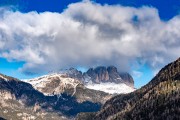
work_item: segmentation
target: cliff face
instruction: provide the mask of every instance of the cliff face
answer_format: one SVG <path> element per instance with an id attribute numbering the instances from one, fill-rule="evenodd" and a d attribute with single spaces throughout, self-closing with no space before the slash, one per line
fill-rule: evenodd
<path id="1" fill-rule="evenodd" d="M 58 73 L 63 74 L 68 78 L 78 80 L 86 87 L 90 89 L 101 91 L 111 94 L 117 93 L 115 94 L 129 93 L 135 90 L 134 85 L 134 81 L 132 77 L 129 73 L 123 72 L 118 72 L 117 68 L 113 66 L 106 67 L 102 66 L 98 66 L 100 67 L 92 68 L 88 69 L 87 72 L 81 73 L 83 72 L 76 70 L 78 69 L 72 68 L 68 69 L 64 71 L 61 71 Z"/>
<path id="2" fill-rule="evenodd" d="M 101 66 L 95 68 L 93 68 L 95 69 L 91 68 L 85 73 L 84 72 L 84 76 L 89 76 L 89 78 L 88 79 L 95 83 L 103 83 L 110 82 L 118 84 L 119 83 L 124 83 L 132 87 L 134 87 L 134 81 L 130 74 L 128 73 L 119 73 L 116 67 L 112 66 L 107 67 Z"/>
<path id="3" fill-rule="evenodd" d="M 114 66 L 104 67 L 106 66 L 99 66 L 95 68 L 91 68 L 86 71 L 88 72 L 81 73 L 83 72 L 76 70 L 78 69 L 72 68 L 71 68 L 61 73 L 65 74 L 64 73 L 69 77 L 74 79 L 79 80 L 83 83 L 86 83 L 90 81 L 97 84 L 101 83 L 105 83 L 109 82 L 118 84 L 120 83 L 124 83 L 132 87 L 133 89 L 134 87 L 134 81 L 132 77 L 129 73 L 125 72 L 118 72 L 117 68 Z"/>
<path id="4" fill-rule="evenodd" d="M 158 120 L 162 119 L 167 120 L 176 120 L 180 119 L 180 110 L 179 112 L 180 104 L 180 95 L 179 97 L 180 91 L 180 59 L 177 60 L 169 64 L 162 69 L 160 71 L 149 83 L 140 89 L 128 94 L 120 95 L 114 97 L 107 101 L 99 112 L 95 113 L 89 113 L 87 114 L 83 113 L 78 115 L 77 119 L 81 119 L 82 118 L 85 120 L 91 119 L 98 120 L 106 120 L 104 119 L 111 120 L 119 120 L 123 119 L 132 120 L 142 120 L 140 119 L 147 120 Z"/>
<path id="5" fill-rule="evenodd" d="M 94 69 L 92 68 L 89 69 L 86 74 L 90 77 L 91 77 L 91 80 L 96 83 L 100 83 L 100 82 L 104 81 L 104 82 L 109 80 L 109 75 L 106 68 L 104 67 L 98 67 Z"/>
<path id="6" fill-rule="evenodd" d="M 134 87 L 134 80 L 130 74 L 126 72 L 125 73 L 121 73 L 119 74 L 120 76 L 124 81 L 124 83 L 132 87 Z"/>

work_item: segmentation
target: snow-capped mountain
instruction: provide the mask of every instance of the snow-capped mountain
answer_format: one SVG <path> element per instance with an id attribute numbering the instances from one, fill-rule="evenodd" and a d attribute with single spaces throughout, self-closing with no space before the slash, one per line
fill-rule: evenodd
<path id="1" fill-rule="evenodd" d="M 66 74 L 61 74 L 55 73 L 53 74 L 47 75 L 36 78 L 29 80 L 27 80 L 25 81 L 33 85 L 34 88 L 41 92 L 45 95 L 50 95 L 59 94 L 63 93 L 66 89 L 70 89 L 73 88 L 74 90 L 73 94 L 75 94 L 76 90 L 76 88 L 78 85 L 82 85 L 82 83 L 80 81 L 73 78 L 68 77 Z"/>
<path id="2" fill-rule="evenodd" d="M 101 91 L 112 94 L 117 93 L 117 94 L 124 93 L 128 93 L 134 91 L 134 83 L 133 79 L 130 74 L 126 73 L 119 73 L 116 67 L 112 66 L 107 67 L 101 66 L 94 68 L 90 68 L 88 71 L 83 73 L 74 68 L 72 68 L 47 75 L 25 81 L 35 86 L 33 87 L 45 95 L 49 95 L 60 94 L 69 89 L 71 89 L 74 91 L 70 94 L 74 95 L 76 91 L 76 87 L 78 86 L 82 86 L 87 88 L 96 90 Z"/>
<path id="3" fill-rule="evenodd" d="M 78 113 L 83 112 L 95 112 L 99 110 L 106 100 L 107 100 L 113 96 L 104 92 L 94 90 L 86 88 L 80 81 L 65 77 L 61 74 L 54 74 L 48 75 L 33 79 L 33 80 L 29 81 L 31 84 L 6 75 L 0 74 L 0 118 L 10 120 L 64 120 L 68 120 L 74 118 Z"/>
<path id="4" fill-rule="evenodd" d="M 56 120 L 58 119 L 67 120 L 66 116 L 62 114 L 61 110 L 53 110 L 56 106 L 53 102 L 57 100 L 57 97 L 55 96 L 51 97 L 47 96 L 47 97 L 33 88 L 32 85 L 29 84 L 12 77 L 1 74 L 0 75 L 0 120 L 34 120 L 36 119 L 40 120 L 49 119 Z M 57 105 L 59 106 L 60 104 L 58 103 Z M 61 100 L 63 99 L 58 99 Z"/>
<path id="5" fill-rule="evenodd" d="M 119 73 L 116 67 L 112 66 L 107 67 L 101 66 L 95 68 L 91 68 L 86 72 L 83 75 L 86 87 L 91 89 L 103 91 L 112 94 L 116 93 L 118 94 L 125 93 L 129 93 L 134 91 L 134 81 L 132 77 L 129 73 L 123 72 L 125 73 Z"/>
<path id="6" fill-rule="evenodd" d="M 59 73 L 54 73 L 36 78 L 28 80 L 25 80 L 26 82 L 31 84 L 35 89 L 42 93 L 46 96 L 51 96 L 56 95 L 60 97 L 61 97 L 61 94 L 65 94 L 64 93 L 76 98 L 78 102 L 90 101 L 103 103 L 112 96 L 107 93 L 103 92 L 87 88 L 81 81 L 75 78 L 69 77 L 67 73 L 63 73 L 61 72 Z"/>

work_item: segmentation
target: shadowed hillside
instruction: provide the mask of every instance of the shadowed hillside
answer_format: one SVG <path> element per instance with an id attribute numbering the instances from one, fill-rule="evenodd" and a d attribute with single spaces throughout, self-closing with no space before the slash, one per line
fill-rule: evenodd
<path id="1" fill-rule="evenodd" d="M 128 94 L 120 95 L 114 97 L 106 102 L 103 107 L 99 112 L 95 113 L 87 113 L 89 114 L 82 113 L 76 118 L 79 119 L 79 120 L 83 118 L 84 119 L 89 120 L 90 118 L 96 120 L 106 120 L 104 119 L 113 120 L 119 120 L 123 119 L 128 120 L 161 120 L 159 119 L 168 120 L 179 120 L 180 118 L 180 65 L 180 59 L 177 60 L 169 64 L 162 69 L 160 71 L 149 83 L 140 89 Z"/>
<path id="2" fill-rule="evenodd" d="M 9 119 L 45 119 L 43 118 L 50 119 L 64 119 L 74 117 L 77 113 L 82 112 L 86 112 L 97 111 L 100 109 L 101 105 L 100 101 L 96 102 L 84 100 L 81 102 L 77 101 L 77 95 L 73 96 L 65 92 L 60 94 L 61 95 L 56 95 L 46 96 L 40 92 L 34 89 L 31 84 L 23 82 L 17 79 L 7 76 L 0 74 L 0 98 L 1 96 L 0 103 L 0 115 L 2 118 Z M 82 89 L 79 88 L 77 94 L 78 92 L 83 90 L 86 92 L 82 92 L 87 96 L 85 97 L 92 97 L 94 96 L 89 95 L 96 92 L 95 90 L 85 89 L 86 88 Z M 103 93 L 97 91 L 97 94 L 101 94 Z"/>

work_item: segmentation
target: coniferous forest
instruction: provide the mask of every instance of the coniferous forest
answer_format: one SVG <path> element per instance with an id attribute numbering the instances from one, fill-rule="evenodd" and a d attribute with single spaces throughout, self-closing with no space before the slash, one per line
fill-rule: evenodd
<path id="1" fill-rule="evenodd" d="M 180 59 L 179 59 L 174 62 L 169 64 L 162 69 L 160 71 L 148 84 L 137 90 L 136 91 L 129 94 L 125 94 L 116 96 L 106 102 L 100 111 L 96 113 L 81 113 L 79 114 L 77 119 L 85 119 L 90 120 L 88 119 L 93 118 L 95 120 L 106 120 L 104 119 L 113 120 L 179 120 L 180 118 Z"/>

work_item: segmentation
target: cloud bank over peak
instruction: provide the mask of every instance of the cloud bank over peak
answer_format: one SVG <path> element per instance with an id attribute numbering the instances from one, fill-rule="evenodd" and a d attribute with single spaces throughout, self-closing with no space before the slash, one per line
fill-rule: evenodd
<path id="1" fill-rule="evenodd" d="M 37 73 L 71 67 L 87 67 L 101 65 L 116 65 L 121 70 L 129 70 L 131 65 L 137 64 L 137 61 L 141 63 L 150 65 L 153 69 L 157 69 L 163 65 L 179 57 L 180 45 L 180 21 L 180 16 L 177 16 L 168 21 L 163 21 L 159 19 L 158 11 L 154 8 L 145 6 L 140 8 L 118 6 L 102 5 L 86 1 L 87 2 L 71 3 L 65 11 L 61 13 L 48 12 L 40 13 L 35 12 L 23 13 L 17 11 L 13 11 L 1 9 L 0 14 L 0 56 L 9 60 L 22 61 L 25 63 L 21 70 L 26 73 Z"/>

